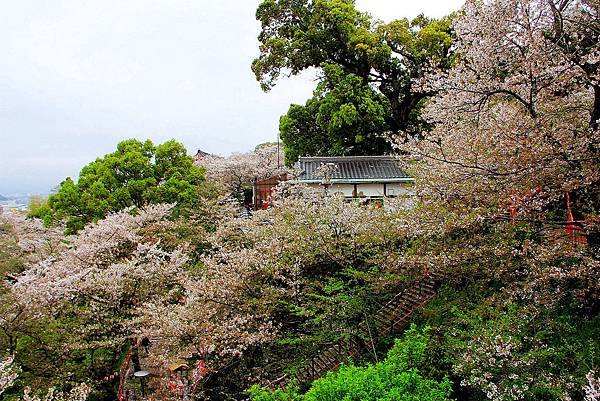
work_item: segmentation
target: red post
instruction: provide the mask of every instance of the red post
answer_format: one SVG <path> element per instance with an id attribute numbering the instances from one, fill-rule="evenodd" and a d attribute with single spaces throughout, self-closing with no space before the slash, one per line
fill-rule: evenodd
<path id="1" fill-rule="evenodd" d="M 576 223 L 572 211 L 572 204 L 570 199 L 570 195 L 567 191 L 566 195 L 567 211 L 567 216 L 566 233 L 567 237 L 575 246 L 579 244 L 587 245 L 587 240 L 585 236 L 581 234 L 581 226 Z"/>

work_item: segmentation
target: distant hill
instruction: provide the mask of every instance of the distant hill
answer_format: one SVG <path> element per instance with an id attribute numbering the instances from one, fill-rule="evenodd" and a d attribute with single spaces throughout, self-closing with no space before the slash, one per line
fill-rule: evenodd
<path id="1" fill-rule="evenodd" d="M 9 199 L 0 194 L 0 201 L 5 201 L 9 200 Z"/>

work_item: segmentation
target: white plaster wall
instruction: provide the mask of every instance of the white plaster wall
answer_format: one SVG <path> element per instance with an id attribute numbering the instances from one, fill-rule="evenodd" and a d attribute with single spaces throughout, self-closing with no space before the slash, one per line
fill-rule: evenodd
<path id="1" fill-rule="evenodd" d="M 342 193 L 346 197 L 353 197 L 353 188 L 354 188 L 352 184 L 333 184 L 328 187 L 328 192 L 333 194 L 336 193 Z M 324 191 L 326 190 L 323 185 L 319 183 L 308 183 L 309 186 L 315 188 L 319 188 Z"/>
<path id="2" fill-rule="evenodd" d="M 413 195 L 414 195 L 414 185 L 411 183 L 388 183 L 387 186 L 387 195 L 390 196 Z"/>
<path id="3" fill-rule="evenodd" d="M 357 184 L 357 193 L 359 197 L 384 197 L 384 184 L 368 183 L 370 184 Z"/>
<path id="4" fill-rule="evenodd" d="M 332 184 L 328 190 L 332 193 L 343 193 L 345 197 L 352 197 L 353 195 L 354 186 L 351 184 Z"/>
<path id="5" fill-rule="evenodd" d="M 357 185 L 357 193 L 359 197 L 378 197 L 376 198 L 384 197 L 384 183 L 362 183 Z M 387 183 L 387 196 L 402 196 L 414 194 L 412 183 Z M 353 197 L 354 184 L 332 184 L 328 189 L 330 193 L 341 193 L 346 197 Z M 319 183 L 311 183 L 310 186 L 322 188 L 324 187 Z"/>

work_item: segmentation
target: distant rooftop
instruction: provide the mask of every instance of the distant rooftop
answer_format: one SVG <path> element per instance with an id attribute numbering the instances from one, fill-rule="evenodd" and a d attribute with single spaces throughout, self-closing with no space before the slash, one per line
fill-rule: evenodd
<path id="1" fill-rule="evenodd" d="M 194 155 L 194 159 L 196 162 L 204 159 L 208 156 L 212 156 L 209 153 L 205 152 L 200 149 L 199 148 L 195 156 Z"/>
<path id="2" fill-rule="evenodd" d="M 210 156 L 210 154 L 201 150 L 202 149 L 198 149 L 198 152 L 197 150 L 196 156 L 201 156 L 203 157 Z"/>
<path id="3" fill-rule="evenodd" d="M 398 159 L 392 156 L 347 156 L 345 157 L 301 157 L 296 164 L 296 168 L 298 173 L 298 181 L 309 182 L 321 182 L 323 178 L 319 170 L 322 165 L 330 165 L 332 170 L 330 180 L 332 182 L 404 182 L 413 180 L 400 167 Z"/>

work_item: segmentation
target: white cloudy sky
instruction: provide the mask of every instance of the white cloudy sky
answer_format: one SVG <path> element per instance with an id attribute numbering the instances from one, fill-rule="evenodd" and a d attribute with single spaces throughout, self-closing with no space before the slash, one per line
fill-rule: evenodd
<path id="1" fill-rule="evenodd" d="M 0 156 L 0 194 L 19 192 L 47 192 L 67 176 L 76 176 L 82 166 L 95 158 L 113 150 L 118 141 L 129 137 L 150 138 L 157 143 L 174 138 L 184 143 L 191 152 L 199 147 L 209 152 L 224 154 L 252 149 L 258 143 L 275 140 L 279 116 L 285 113 L 290 103 L 303 103 L 310 95 L 315 83 L 309 75 L 283 81 L 268 95 L 261 91 L 250 70 L 250 62 L 258 53 L 256 37 L 260 28 L 253 17 L 259 0 L 20 0 L 0 0 Z M 357 7 L 383 20 L 415 16 L 419 13 L 439 17 L 459 8 L 463 0 L 357 0 Z"/>

